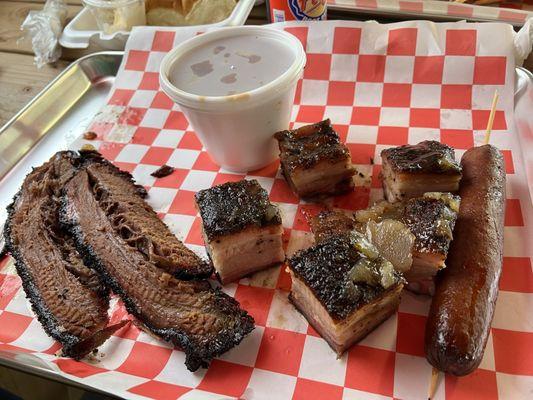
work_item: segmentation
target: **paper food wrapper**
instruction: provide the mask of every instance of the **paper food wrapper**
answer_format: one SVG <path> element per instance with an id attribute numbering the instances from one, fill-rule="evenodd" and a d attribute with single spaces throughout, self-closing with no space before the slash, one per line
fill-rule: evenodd
<path id="1" fill-rule="evenodd" d="M 47 0 L 42 10 L 38 11 L 30 11 L 21 26 L 21 29 L 25 30 L 32 40 L 32 48 L 35 54 L 35 63 L 40 69 L 43 65 L 57 61 L 61 55 L 61 47 L 59 44 L 59 39 L 67 18 L 67 6 L 64 0 Z"/>
<path id="2" fill-rule="evenodd" d="M 531 44 L 524 31 L 517 36 L 509 25 L 495 24 L 408 22 L 386 25 L 371 22 L 331 21 L 316 23 L 285 23 L 271 26 L 289 31 L 303 42 L 308 58 L 303 78 L 298 85 L 291 126 L 296 127 L 330 118 L 362 175 L 353 193 L 331 199 L 328 205 L 355 211 L 383 197 L 378 176 L 381 166 L 380 152 L 383 148 L 430 139 L 439 140 L 454 147 L 459 158 L 468 148 L 482 143 L 495 89 L 501 93 L 490 142 L 503 152 L 508 173 L 503 274 L 492 328 L 481 367 L 469 376 L 458 378 L 446 375 L 439 383 L 435 399 L 527 399 L 533 391 L 533 283 L 531 265 L 533 215 L 519 136 L 514 120 L 515 67 Z M 109 338 L 95 357 L 79 362 L 55 356 L 59 346 L 45 334 L 28 305 L 10 259 L 5 258 L 0 275 L 0 354 L 26 365 L 37 365 L 79 382 L 126 398 L 197 399 L 239 398 L 244 399 L 424 399 L 432 369 L 424 357 L 423 344 L 426 318 L 431 299 L 405 292 L 398 312 L 339 359 L 287 300 L 291 282 L 284 266 L 268 269 L 223 288 L 254 316 L 257 327 L 240 345 L 213 361 L 209 369 L 191 373 L 184 368 L 184 353 L 130 325 Z M 320 206 L 299 201 L 280 174 L 277 162 L 261 170 L 239 175 L 224 171 L 211 161 L 183 114 L 159 89 L 158 73 L 161 60 L 170 49 L 197 32 L 193 29 L 135 28 L 130 36 L 123 62 L 107 104 L 89 128 L 99 135 L 96 141 L 77 140 L 72 146 L 73 150 L 88 142 L 114 163 L 129 172 L 148 189 L 150 203 L 177 236 L 193 250 L 205 256 L 201 232 L 201 221 L 193 205 L 194 192 L 230 180 L 256 178 L 282 210 L 287 255 L 311 242 L 306 216 L 319 212 Z M 112 322 L 128 317 L 121 302 L 115 299 L 110 310 Z M 176 168 L 174 174 L 157 180 L 149 174 L 165 163 Z"/>

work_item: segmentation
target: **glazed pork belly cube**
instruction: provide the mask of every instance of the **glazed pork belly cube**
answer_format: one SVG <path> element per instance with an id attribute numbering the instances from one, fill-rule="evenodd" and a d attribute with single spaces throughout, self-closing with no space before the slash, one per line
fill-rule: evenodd
<path id="1" fill-rule="evenodd" d="M 394 210 L 394 215 L 391 219 L 390 211 L 386 218 L 381 219 L 384 208 L 379 207 L 379 223 L 369 217 L 359 222 L 353 213 L 337 210 L 333 210 L 323 211 L 310 220 L 310 224 L 316 244 L 332 236 L 350 232 L 354 230 L 364 235 L 370 240 L 380 253 L 380 255 L 392 263 L 395 269 L 403 273 L 411 268 L 412 262 L 412 251 L 415 238 L 406 225 L 398 221 L 399 217 L 397 209 L 400 203 L 394 203 L 382 202 L 388 205 Z M 377 212 L 371 208 L 373 211 L 370 215 L 378 219 Z"/>
<path id="2" fill-rule="evenodd" d="M 411 268 L 404 275 L 408 283 L 407 288 L 417 293 L 433 295 L 435 288 L 435 277 L 438 271 L 446 267 L 445 262 L 453 236 L 453 231 L 456 222 L 460 204 L 460 197 L 447 193 L 432 192 L 418 198 L 408 200 L 403 209 L 402 221 L 409 229 L 415 238 L 412 254 L 413 260 Z"/>
<path id="3" fill-rule="evenodd" d="M 381 256 L 391 262 L 396 270 L 402 273 L 407 281 L 407 288 L 415 293 L 432 294 L 435 286 L 434 279 L 438 271 L 445 267 L 445 262 L 450 244 L 453 238 L 453 232 L 460 203 L 459 197 L 450 193 L 430 192 L 418 197 L 403 202 L 391 203 L 383 200 L 364 210 L 359 210 L 353 214 L 338 210 L 323 211 L 310 220 L 310 226 L 317 244 L 333 236 L 354 231 L 364 234 L 378 250 Z"/>
<path id="4" fill-rule="evenodd" d="M 347 234 L 330 236 L 314 246 L 296 253 L 288 262 L 288 267 L 292 281 L 292 286 L 289 299 L 315 329 L 339 356 L 351 346 L 362 339 L 397 310 L 404 281 L 400 274 L 393 269 L 391 263 L 380 257 L 376 250 L 360 233 L 351 232 Z"/>
<path id="5" fill-rule="evenodd" d="M 285 257 L 282 245 L 282 221 L 278 208 L 270 202 L 266 190 L 262 188 L 256 180 L 244 180 L 237 182 L 230 182 L 200 191 L 195 196 L 196 204 L 203 222 L 203 235 L 207 251 L 215 269 L 217 275 L 223 284 L 229 283 L 249 274 L 283 262 Z"/>
<path id="6" fill-rule="evenodd" d="M 353 189 L 353 176 L 356 170 L 352 165 L 350 151 L 340 140 L 338 135 L 331 126 L 330 120 L 327 119 L 318 123 L 301 127 L 297 129 L 277 132 L 275 136 L 279 143 L 281 166 L 283 174 L 293 191 L 299 196 L 304 198 L 345 193 Z"/>
<path id="7" fill-rule="evenodd" d="M 358 224 L 353 215 L 353 214 L 344 212 L 339 210 L 326 210 L 328 211 L 323 211 L 318 214 L 309 221 L 310 227 L 316 243 L 319 243 L 333 236 L 347 233 L 358 228 Z"/>
<path id="8" fill-rule="evenodd" d="M 390 202 L 395 202 L 422 195 L 426 192 L 454 192 L 458 190 L 461 177 L 461 168 L 455 159 L 454 150 L 448 146 L 437 141 L 424 141 L 414 145 L 407 145 L 386 149 L 381 152 L 382 162 L 382 170 L 381 175 L 385 197 Z"/>
<path id="9" fill-rule="evenodd" d="M 424 294 L 434 294 L 434 279 L 438 271 L 445 267 L 445 262 L 450 244 L 453 238 L 453 232 L 460 204 L 460 198 L 450 193 L 428 192 L 422 196 L 398 203 L 390 203 L 382 201 L 367 209 L 356 211 L 355 217 L 361 228 L 384 257 L 393 263 L 396 269 L 402 271 L 408 283 L 407 288 L 414 292 Z"/>

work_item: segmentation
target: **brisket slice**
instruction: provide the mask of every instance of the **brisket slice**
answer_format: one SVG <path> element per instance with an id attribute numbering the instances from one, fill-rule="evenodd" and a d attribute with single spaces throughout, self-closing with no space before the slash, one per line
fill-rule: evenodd
<path id="1" fill-rule="evenodd" d="M 147 261 L 151 262 L 177 278 L 182 279 L 199 279 L 209 277 L 212 273 L 212 268 L 210 264 L 200 258 L 180 241 L 176 237 L 145 201 L 146 191 L 141 187 L 134 184 L 132 176 L 128 172 L 122 171 L 101 157 L 99 153 L 93 151 L 80 153 L 99 205 L 104 210 L 116 231 L 120 234 L 127 244 L 139 250 Z"/>
<path id="2" fill-rule="evenodd" d="M 173 277 L 162 269 L 153 261 L 128 243 L 122 236 L 124 232 L 110 221 L 105 209 L 98 202 L 104 196 L 114 199 L 115 204 L 110 208 L 128 210 L 128 206 L 119 203 L 128 201 L 107 192 L 101 188 L 113 180 L 92 179 L 104 175 L 112 175 L 112 171 L 102 164 L 102 168 L 89 168 L 81 171 L 66 185 L 62 201 L 61 218 L 62 223 L 69 228 L 85 261 L 95 268 L 106 283 L 123 301 L 128 311 L 153 333 L 185 350 L 187 368 L 192 371 L 202 367 L 207 367 L 210 360 L 238 344 L 254 327 L 253 318 L 240 308 L 238 302 L 221 291 L 213 289 L 207 280 L 180 280 Z"/>
<path id="3" fill-rule="evenodd" d="M 70 152 L 59 152 L 48 162 L 32 171 L 25 179 L 21 188 L 8 210 L 8 218 L 4 232 L 7 249 L 14 258 L 17 271 L 22 281 L 22 285 L 36 315 L 46 332 L 63 345 L 63 354 L 75 358 L 81 358 L 105 341 L 112 333 L 127 321 L 108 327 L 108 292 L 100 283 L 96 274 L 84 265 L 79 254 L 73 245 L 72 239 L 61 230 L 58 223 L 59 195 L 63 185 L 75 172 L 78 161 L 77 154 Z"/>

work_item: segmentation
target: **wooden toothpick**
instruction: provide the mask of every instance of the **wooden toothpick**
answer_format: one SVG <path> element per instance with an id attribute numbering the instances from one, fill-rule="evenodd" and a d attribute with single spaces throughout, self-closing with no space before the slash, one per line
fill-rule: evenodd
<path id="1" fill-rule="evenodd" d="M 428 391 L 428 400 L 432 400 L 434 396 L 436 391 L 439 374 L 439 370 L 437 368 L 433 367 Z"/>
<path id="2" fill-rule="evenodd" d="M 484 144 L 488 144 L 490 140 L 490 136 L 492 129 L 496 111 L 496 108 L 499 96 L 497 89 L 494 94 L 490 113 L 485 135 Z"/>

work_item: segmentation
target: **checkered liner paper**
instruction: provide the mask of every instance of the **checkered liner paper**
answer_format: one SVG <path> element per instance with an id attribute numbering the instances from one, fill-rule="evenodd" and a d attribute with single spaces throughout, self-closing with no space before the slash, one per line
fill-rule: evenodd
<path id="1" fill-rule="evenodd" d="M 373 10 L 387 12 L 395 14 L 438 16 L 444 16 L 493 21 L 504 21 L 520 25 L 524 23 L 528 19 L 533 18 L 533 0 L 513 0 L 497 2 L 485 5 L 467 4 L 463 1 L 421 0 L 327 0 L 328 5 L 332 9 L 352 10 L 356 12 L 360 10 L 372 11 Z"/>
<path id="2" fill-rule="evenodd" d="M 381 149 L 431 138 L 455 147 L 459 158 L 467 148 L 481 144 L 495 88 L 501 93 L 491 141 L 503 151 L 508 177 L 508 199 L 506 204 L 504 266 L 492 330 L 480 368 L 465 378 L 446 376 L 439 384 L 435 399 L 526 399 L 533 393 L 533 279 L 531 261 L 533 217 L 520 148 L 513 122 L 514 55 L 512 30 L 508 25 L 486 24 L 410 22 L 390 25 L 332 20 L 324 23 L 289 23 L 272 26 L 293 33 L 304 44 L 308 57 L 303 79 L 299 82 L 292 117 L 294 127 L 330 117 L 341 139 L 346 142 L 359 171 L 372 179 L 361 179 L 354 192 L 331 200 L 331 206 L 355 210 L 383 197 L 378 178 Z M 264 271 L 223 288 L 254 316 L 257 328 L 237 347 L 213 361 L 209 369 L 191 373 L 185 369 L 183 353 L 137 329 L 133 324 L 119 331 L 106 342 L 94 358 L 80 362 L 54 356 L 59 346 L 45 334 L 29 307 L 10 259 L 3 259 L 0 272 L 0 349 L 3 355 L 27 364 L 42 366 L 74 380 L 127 398 L 188 399 L 244 398 L 249 399 L 425 399 L 431 368 L 423 355 L 424 329 L 431 298 L 405 292 L 398 312 L 339 359 L 287 300 L 291 280 L 283 266 Z M 256 178 L 282 210 L 287 254 L 291 254 L 310 240 L 307 217 L 319 211 L 319 206 L 300 201 L 290 190 L 279 171 L 279 162 L 243 176 L 221 170 L 208 156 L 180 110 L 159 90 L 158 71 L 161 59 L 172 47 L 197 32 L 146 28 L 134 30 L 108 103 L 89 128 L 98 134 L 98 140 L 90 142 L 119 167 L 132 172 L 137 181 L 148 188 L 150 204 L 182 241 L 205 257 L 200 220 L 192 201 L 196 191 L 224 182 L 250 178 Z M 149 174 L 165 163 L 176 168 L 172 175 L 157 180 Z M 115 300 L 111 306 L 112 323 L 128 317 L 122 304 Z M 77 149 L 85 142 L 80 138 L 72 147 Z"/>

